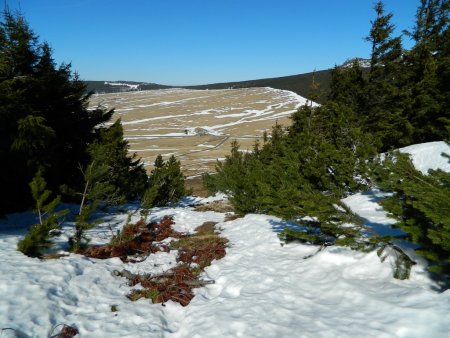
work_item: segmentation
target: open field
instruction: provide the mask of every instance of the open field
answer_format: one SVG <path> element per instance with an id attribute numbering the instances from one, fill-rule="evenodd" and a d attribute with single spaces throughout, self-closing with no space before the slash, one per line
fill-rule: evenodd
<path id="1" fill-rule="evenodd" d="M 100 105 L 109 108 L 115 108 L 114 119 L 121 118 L 126 138 L 129 142 L 131 152 L 136 152 L 143 160 L 148 171 L 150 170 L 156 156 L 161 153 L 165 159 L 173 154 L 180 160 L 185 176 L 193 176 L 206 172 L 213 171 L 216 160 L 224 158 L 230 152 L 230 144 L 234 139 L 240 143 L 242 151 L 251 150 L 256 140 L 261 140 L 264 130 L 270 131 L 275 123 L 286 125 L 290 123 L 289 116 L 301 105 L 306 104 L 306 99 L 292 92 L 268 88 L 249 88 L 247 89 L 213 90 L 199 90 L 171 89 L 94 95 L 91 99 L 91 106 Z"/>

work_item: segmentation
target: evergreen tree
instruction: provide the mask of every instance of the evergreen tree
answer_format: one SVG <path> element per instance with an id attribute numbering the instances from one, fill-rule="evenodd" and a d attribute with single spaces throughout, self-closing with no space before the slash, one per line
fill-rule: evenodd
<path id="1" fill-rule="evenodd" d="M 143 208 L 148 208 L 156 206 L 163 206 L 177 202 L 188 193 L 185 188 L 184 181 L 184 177 L 181 171 L 181 164 L 173 155 L 165 162 L 159 154 L 155 160 L 154 168 L 149 178 L 148 187 L 144 195 L 143 204 Z"/>
<path id="2" fill-rule="evenodd" d="M 431 262 L 430 271 L 444 273 L 450 277 L 450 174 L 439 170 L 430 170 L 428 175 L 423 174 L 415 169 L 408 155 L 394 153 L 375 166 L 374 173 L 377 183 L 383 190 L 396 193 L 382 201 L 382 206 L 398 219 L 398 225 L 404 230 L 411 241 L 421 246 L 417 251 Z"/>
<path id="3" fill-rule="evenodd" d="M 378 148 L 383 151 L 409 144 L 411 140 L 412 127 L 405 112 L 409 103 L 410 96 L 405 87 L 405 81 L 402 60 L 403 52 L 401 42 L 401 37 L 392 37 L 395 26 L 391 23 L 392 13 L 385 13 L 383 2 L 379 1 L 375 6 L 376 18 L 372 23 L 372 27 L 369 36 L 365 39 L 372 44 L 372 49 L 367 89 L 366 104 L 362 107 L 366 115 L 366 131 L 373 133 L 378 141 Z"/>
<path id="4" fill-rule="evenodd" d="M 28 94 L 25 84 L 37 61 L 36 51 L 37 47 L 37 38 L 21 16 L 15 16 L 6 9 L 3 15 L 3 20 L 0 24 L 0 164 L 0 184 L 9 198 L 0 207 L 0 213 L 11 210 L 20 202 L 31 205 L 32 201 L 28 184 L 37 168 L 27 169 L 24 157 L 11 150 L 12 145 L 15 139 L 18 126 L 18 121 L 26 117 L 26 112 L 29 108 L 23 97 Z"/>
<path id="5" fill-rule="evenodd" d="M 437 68 L 438 82 L 438 90 L 442 93 L 441 114 L 438 118 L 438 122 L 440 122 L 442 127 L 442 131 L 443 139 L 450 140 L 450 94 L 450 26 L 446 26 L 448 27 L 442 33 L 440 46 L 442 47 L 441 53 L 439 56 Z"/>
<path id="6" fill-rule="evenodd" d="M 91 158 L 97 165 L 101 165 L 108 168 L 107 177 L 108 182 L 115 187 L 115 196 L 108 196 L 108 200 L 114 199 L 119 203 L 141 198 L 146 188 L 147 182 L 147 175 L 140 158 L 137 158 L 136 154 L 129 156 L 128 151 L 129 148 L 128 143 L 123 137 L 123 129 L 120 118 L 107 129 L 100 130 L 99 138 L 90 145 L 88 149 Z"/>
<path id="7" fill-rule="evenodd" d="M 51 231 L 59 228 L 59 219 L 68 213 L 67 209 L 59 211 L 55 211 L 55 209 L 60 202 L 60 195 L 48 203 L 47 202 L 51 195 L 51 191 L 46 189 L 46 183 L 42 175 L 41 171 L 38 171 L 34 178 L 29 184 L 33 198 L 35 202 L 35 209 L 38 215 L 39 223 L 32 226 L 29 231 L 23 239 L 18 242 L 18 250 L 29 256 L 38 257 L 42 255 L 44 249 L 48 248 L 52 245 L 50 238 Z"/>
<path id="8" fill-rule="evenodd" d="M 273 129 L 271 136 L 260 150 L 256 145 L 252 153 L 241 154 L 237 142 L 233 142 L 231 152 L 223 162 L 218 162 L 216 167 L 217 175 L 204 175 L 205 185 L 209 190 L 227 192 L 230 196 L 230 200 L 237 212 L 241 214 L 252 212 L 273 214 L 289 220 L 297 221 L 305 227 L 306 233 L 285 233 L 286 237 L 309 241 L 313 240 L 338 242 L 337 238 L 345 232 L 340 225 L 342 221 L 351 219 L 352 215 L 335 205 L 341 205 L 340 198 L 350 191 L 360 188 L 360 183 L 354 181 L 354 175 L 364 173 L 364 161 L 359 160 L 371 147 L 363 147 L 364 139 L 357 128 L 351 128 L 352 124 L 350 110 L 327 104 L 317 108 L 306 106 L 299 109 L 293 116 L 293 125 L 286 130 L 277 124 Z M 357 230 L 351 236 L 356 239 Z"/>
<path id="9" fill-rule="evenodd" d="M 84 178 L 84 187 L 81 192 L 71 189 L 67 186 L 63 186 L 62 189 L 65 193 L 75 196 L 80 196 L 81 201 L 75 224 L 75 233 L 73 237 L 69 238 L 69 243 L 71 250 L 78 250 L 85 246 L 89 240 L 85 235 L 85 231 L 91 229 L 95 224 L 91 219 L 92 214 L 97 208 L 100 202 L 104 201 L 107 203 L 114 203 L 119 201 L 118 190 L 110 181 L 109 169 L 108 165 L 94 158 L 93 158 L 85 169 L 80 168 Z"/>
<path id="10" fill-rule="evenodd" d="M 56 66 L 52 57 L 52 51 L 47 43 L 39 43 L 39 39 L 30 28 L 22 15 L 13 13 L 6 9 L 3 14 L 3 19 L 0 23 L 0 162 L 0 184 L 8 196 L 8 201 L 1 206 L 0 213 L 25 208 L 31 204 L 32 200 L 27 184 L 38 169 L 46 169 L 50 189 L 56 191 L 62 183 L 80 188 L 83 184 L 83 179 L 77 165 L 86 166 L 89 160 L 88 145 L 97 139 L 101 124 L 109 120 L 113 112 L 102 109 L 88 109 L 88 101 L 91 94 L 86 94 L 86 86 L 72 73 L 70 65 Z"/>
<path id="11" fill-rule="evenodd" d="M 350 68 L 344 68 L 336 66 L 331 72 L 330 92 L 328 98 L 328 100 L 346 105 L 355 112 L 361 111 L 366 107 L 367 93 L 366 87 L 367 85 L 366 80 L 364 77 L 363 72 L 356 59 Z M 364 119 L 363 115 L 360 119 Z"/>
<path id="12" fill-rule="evenodd" d="M 136 159 L 136 155 L 128 156 L 128 142 L 123 139 L 123 130 L 120 119 L 107 129 L 100 130 L 100 137 L 89 146 L 90 162 L 84 170 L 81 170 L 84 178 L 84 188 L 78 192 L 74 189 L 66 186 L 63 190 L 68 193 L 79 196 L 81 200 L 79 211 L 76 220 L 76 231 L 70 242 L 72 249 L 77 250 L 83 247 L 89 241 L 84 232 L 95 225 L 91 218 L 92 214 L 100 203 L 108 204 L 118 204 L 133 199 L 142 197 L 146 187 L 147 181 L 147 176 L 140 159 Z"/>
<path id="13" fill-rule="evenodd" d="M 216 165 L 216 175 L 204 175 L 204 184 L 211 191 L 221 191 L 230 194 L 230 200 L 238 213 L 259 212 L 273 214 L 298 222 L 304 229 L 298 233 L 287 229 L 283 234 L 287 239 L 294 238 L 319 244 L 331 243 L 372 248 L 383 240 L 382 251 L 393 246 L 388 239 L 373 238 L 362 241 L 358 227 L 350 229 L 340 226 L 343 222 L 356 221 L 339 200 L 347 194 L 365 189 L 371 180 L 367 166 L 377 151 L 407 145 L 413 142 L 449 138 L 449 57 L 448 0 L 423 0 L 417 17 L 426 18 L 430 28 L 417 35 L 427 43 L 429 60 L 418 57 L 422 47 L 415 46 L 411 52 L 402 50 L 401 37 L 393 37 L 394 26 L 391 22 L 392 14 L 386 14 L 382 1 L 375 5 L 376 16 L 367 40 L 372 44 L 371 66 L 367 74 L 355 62 L 351 68 L 334 68 L 328 101 L 317 109 L 305 105 L 292 115 L 292 125 L 285 129 L 278 125 L 274 127 L 270 136 L 264 135 L 263 147 L 255 146 L 253 153 L 242 154 L 236 141 L 232 145 L 231 153 Z M 449 194 L 446 187 L 448 178 L 444 173 L 432 173 L 426 177 L 406 179 L 412 169 L 388 167 L 383 176 L 396 171 L 395 178 L 387 180 L 397 194 L 386 202 L 402 221 L 402 225 L 414 240 L 422 246 L 422 252 L 438 268 L 447 269 L 448 241 L 446 219 L 439 214 L 433 203 L 444 211 Z M 411 261 L 402 253 L 397 269 L 398 276 L 407 276 Z M 430 186 L 433 197 L 426 196 L 425 185 Z M 427 14 L 434 5 L 436 15 Z M 420 182 L 428 182 L 420 188 Z"/>
<path id="14" fill-rule="evenodd" d="M 364 135 L 358 116 L 350 107 L 340 103 L 331 101 L 320 107 L 314 108 L 302 107 L 292 116 L 293 124 L 289 129 L 288 140 L 298 157 L 301 172 L 315 188 L 321 191 L 331 191 L 339 196 L 361 188 L 358 183 L 354 181 L 354 176 L 365 175 L 365 164 L 363 160 L 375 152 L 369 135 Z"/>
<path id="15" fill-rule="evenodd" d="M 376 18 L 372 23 L 370 33 L 366 40 L 372 44 L 370 64 L 370 72 L 371 78 L 375 77 L 380 74 L 376 74 L 376 70 L 388 68 L 391 66 L 391 62 L 399 60 L 402 54 L 401 41 L 400 37 L 391 37 L 395 27 L 391 22 L 393 15 L 392 13 L 385 13 L 383 1 L 378 1 L 375 6 Z"/>
<path id="16" fill-rule="evenodd" d="M 408 87 L 413 99 L 409 117 L 414 128 L 413 143 L 418 143 L 446 139 L 449 135 L 450 121 L 449 98 L 450 94 L 448 82 L 449 50 L 449 20 L 450 2 L 446 0 L 421 0 L 416 16 L 416 23 L 412 32 L 406 33 L 413 38 L 415 45 L 407 55 L 405 61 L 408 78 Z"/>

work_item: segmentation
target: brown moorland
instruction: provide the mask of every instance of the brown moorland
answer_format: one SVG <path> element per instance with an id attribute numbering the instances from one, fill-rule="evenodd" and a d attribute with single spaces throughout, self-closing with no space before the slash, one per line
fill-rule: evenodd
<path id="1" fill-rule="evenodd" d="M 289 125 L 289 116 L 302 104 L 307 103 L 305 99 L 292 92 L 269 88 L 249 88 L 245 89 L 207 90 L 171 89 L 94 95 L 91 99 L 91 106 L 102 106 L 115 109 L 114 120 L 120 118 L 123 124 L 125 137 L 129 142 L 131 153 L 135 153 L 144 160 L 146 168 L 149 172 L 158 153 L 166 158 L 173 154 L 180 160 L 184 174 L 189 177 L 213 171 L 217 159 L 222 159 L 229 153 L 231 141 L 238 140 L 242 151 L 250 151 L 257 140 L 262 140 L 263 132 L 268 131 L 276 124 Z"/>

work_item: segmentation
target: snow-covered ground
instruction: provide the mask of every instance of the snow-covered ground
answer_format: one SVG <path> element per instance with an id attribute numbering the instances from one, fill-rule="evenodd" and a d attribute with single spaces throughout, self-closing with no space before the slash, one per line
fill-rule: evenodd
<path id="1" fill-rule="evenodd" d="M 131 291 L 125 280 L 111 275 L 112 270 L 125 268 L 135 272 L 158 273 L 176 265 L 175 253 L 157 253 L 138 265 L 126 264 L 117 259 L 99 260 L 72 254 L 57 260 L 42 260 L 29 258 L 16 251 L 16 245 L 36 216 L 29 213 L 11 215 L 0 223 L 0 328 L 14 328 L 18 337 L 47 337 L 53 327 L 61 323 L 77 326 L 81 337 L 406 337 L 448 338 L 450 330 L 450 290 L 438 293 L 421 264 L 414 265 L 410 280 L 402 281 L 393 278 L 390 260 L 382 263 L 375 252 L 364 253 L 338 247 L 330 247 L 318 252 L 318 247 L 300 244 L 281 244 L 277 234 L 289 224 L 275 217 L 263 215 L 251 215 L 229 222 L 224 221 L 225 214 L 213 212 L 197 212 L 189 207 L 181 205 L 175 208 L 154 209 L 151 217 L 174 216 L 176 230 L 190 232 L 205 221 L 215 221 L 222 234 L 230 240 L 226 256 L 206 269 L 205 278 L 216 280 L 214 284 L 196 290 L 196 296 L 186 308 L 170 301 L 164 305 L 152 304 L 147 300 L 132 302 L 124 296 Z M 345 202 L 370 223 L 388 228 L 392 223 L 376 202 L 379 197 L 360 194 L 348 198 Z M 107 243 L 109 231 L 108 224 L 115 228 L 121 227 L 127 218 L 126 211 L 103 216 L 106 221 L 90 232 L 94 243 Z M 450 147 L 441 142 L 432 147 L 428 144 L 408 148 L 418 162 L 422 156 L 438 158 L 437 152 L 450 152 Z M 68 223 L 63 226 L 63 237 L 70 233 L 72 225 Z M 138 211 L 128 208 L 133 214 L 133 221 L 139 218 Z M 2 338 L 13 333 L 9 329 L 0 334 Z M 185 202 L 205 202 L 205 200 L 191 198 Z M 118 312 L 110 311 L 114 304 Z M 429 147 L 425 153 L 420 150 Z"/>

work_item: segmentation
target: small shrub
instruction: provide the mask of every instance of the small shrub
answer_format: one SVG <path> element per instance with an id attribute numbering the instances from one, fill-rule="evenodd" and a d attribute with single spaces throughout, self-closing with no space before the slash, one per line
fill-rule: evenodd
<path id="1" fill-rule="evenodd" d="M 178 202 L 183 197 L 190 193 L 186 190 L 184 182 L 185 179 L 181 171 L 181 165 L 172 154 L 168 161 L 164 162 L 161 155 L 158 155 L 155 161 L 155 167 L 150 176 L 149 181 L 149 186 L 144 195 L 143 208 L 148 208 L 158 206 L 164 206 L 169 204 Z"/>
<path id="2" fill-rule="evenodd" d="M 50 237 L 51 237 L 51 231 L 59 228 L 59 219 L 68 213 L 67 209 L 59 211 L 54 211 L 60 201 L 60 197 L 58 196 L 47 204 L 47 201 L 51 194 L 51 191 L 45 189 L 46 187 L 46 183 L 40 171 L 39 171 L 30 183 L 30 186 L 33 198 L 35 201 L 35 209 L 38 214 L 39 219 L 39 223 L 32 226 L 29 231 L 22 240 L 19 241 L 17 249 L 27 255 L 33 257 L 41 257 L 43 250 L 49 248 L 52 244 Z"/>
<path id="3" fill-rule="evenodd" d="M 28 256 L 35 257 L 41 257 L 43 250 L 49 248 L 51 245 L 50 234 L 49 236 L 50 231 L 59 227 L 59 225 L 57 221 L 53 219 L 45 219 L 42 224 L 36 224 L 31 227 L 29 231 L 23 239 L 19 241 L 18 246 L 18 250 Z"/>

